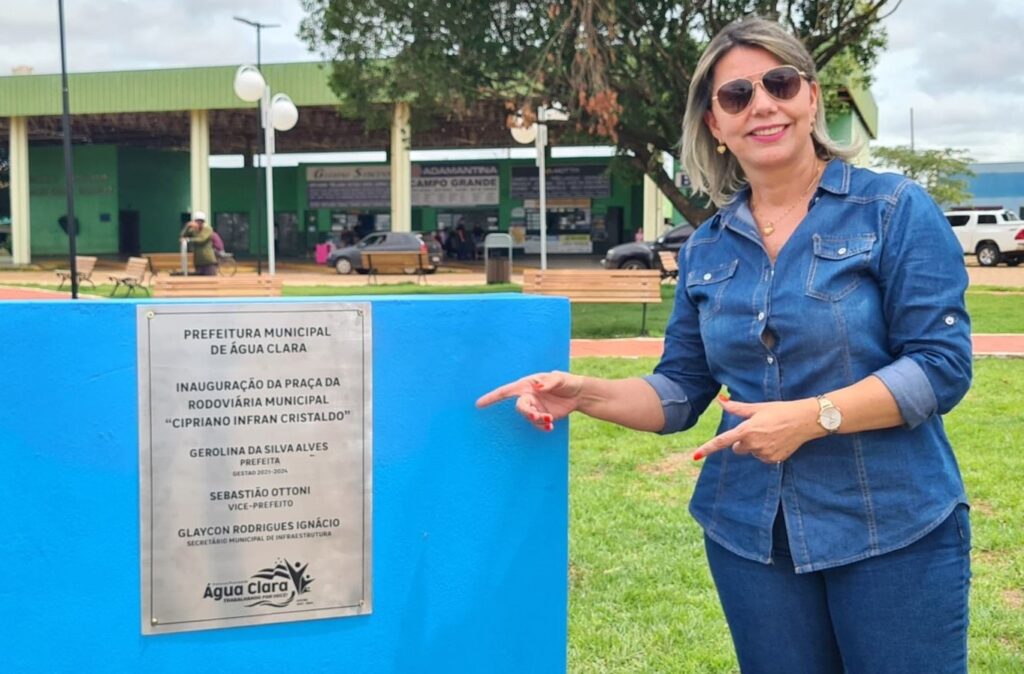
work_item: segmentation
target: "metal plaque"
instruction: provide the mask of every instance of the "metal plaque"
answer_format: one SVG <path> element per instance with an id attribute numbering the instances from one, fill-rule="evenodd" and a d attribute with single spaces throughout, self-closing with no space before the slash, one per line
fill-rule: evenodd
<path id="1" fill-rule="evenodd" d="M 139 305 L 137 314 L 140 430 L 140 530 L 143 634 L 153 634 L 366 614 L 371 613 L 372 399 L 371 306 L 367 303 L 322 303 L 296 304 L 205 304 Z"/>

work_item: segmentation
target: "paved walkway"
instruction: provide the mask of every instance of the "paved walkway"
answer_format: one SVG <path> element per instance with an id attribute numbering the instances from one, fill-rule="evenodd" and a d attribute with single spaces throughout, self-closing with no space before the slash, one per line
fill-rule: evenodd
<path id="1" fill-rule="evenodd" d="M 660 357 L 663 347 L 663 338 L 631 338 L 627 339 L 572 339 L 570 353 L 571 357 Z M 1024 357 L 1024 334 L 974 334 L 972 338 L 975 355 L 999 357 Z"/>
<path id="2" fill-rule="evenodd" d="M 42 289 L 8 286 L 0 286 L 0 300 L 7 300 L 11 299 L 24 300 L 70 299 L 70 292 L 46 290 Z"/>

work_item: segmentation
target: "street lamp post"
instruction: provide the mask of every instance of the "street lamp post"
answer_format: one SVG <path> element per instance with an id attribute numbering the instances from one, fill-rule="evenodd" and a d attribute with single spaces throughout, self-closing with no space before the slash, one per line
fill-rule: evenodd
<path id="1" fill-rule="evenodd" d="M 294 127 L 298 120 L 298 110 L 290 98 L 285 94 L 281 93 L 271 96 L 270 88 L 259 69 L 250 65 L 243 65 L 235 72 L 234 89 L 237 96 L 244 101 L 251 102 L 262 101 L 262 123 L 264 130 L 266 185 L 267 231 L 268 253 L 268 268 L 270 276 L 275 274 L 273 183 L 273 163 L 272 159 L 275 149 L 275 131 L 287 131 Z"/>
<path id="2" fill-rule="evenodd" d="M 79 287 L 77 265 L 77 223 L 74 212 L 74 179 L 72 155 L 71 130 L 65 35 L 64 24 L 64 5 L 63 0 L 58 0 L 61 59 L 62 93 L 62 132 L 65 172 L 67 215 L 67 231 L 69 239 L 69 266 L 71 285 L 71 299 L 78 299 L 78 293 Z"/>
<path id="3" fill-rule="evenodd" d="M 534 142 L 537 153 L 536 162 L 539 174 L 539 221 L 541 269 L 546 270 L 547 264 L 546 162 L 547 130 L 549 122 L 568 121 L 568 114 L 560 108 L 550 108 L 542 105 L 538 107 L 537 123 L 526 127 L 521 124 L 522 115 L 517 115 L 517 124 L 513 125 L 511 129 L 512 136 L 516 141 L 524 144 Z"/>
<path id="4" fill-rule="evenodd" d="M 256 67 L 261 70 L 262 66 L 261 53 L 262 31 L 263 29 L 280 27 L 280 24 L 259 22 L 238 16 L 234 16 L 233 19 L 256 29 L 256 35 L 257 57 Z M 260 207 L 254 208 L 255 218 L 256 235 L 255 239 L 257 258 L 257 274 L 262 274 L 262 260 L 258 232 L 262 221 Z M 254 172 L 255 177 L 256 193 L 259 194 L 261 183 L 259 179 L 258 171 Z M 258 111 L 259 113 L 258 118 L 262 121 L 263 108 L 261 103 Z M 258 169 L 259 163 L 258 158 L 253 164 Z"/>

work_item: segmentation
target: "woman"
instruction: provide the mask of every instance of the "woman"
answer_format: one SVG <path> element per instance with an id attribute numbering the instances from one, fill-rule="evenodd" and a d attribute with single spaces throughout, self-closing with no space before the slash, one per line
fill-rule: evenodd
<path id="1" fill-rule="evenodd" d="M 705 459 L 689 510 L 704 529 L 707 556 L 743 673 L 810 673 L 965 672 L 970 533 L 965 492 L 941 419 L 965 394 L 971 379 L 970 329 L 963 296 L 967 283 L 961 252 L 938 206 L 912 181 L 852 167 L 845 161 L 852 153 L 829 140 L 813 61 L 803 46 L 775 23 L 753 17 L 730 25 L 711 41 L 693 75 L 683 133 L 684 163 L 694 187 L 708 194 L 721 210 L 698 229 L 681 253 L 678 289 L 661 360 L 650 377 L 612 381 L 557 372 L 532 375 L 482 396 L 479 406 L 515 397 L 517 410 L 543 431 L 573 410 L 640 430 L 671 433 L 690 428 L 724 385 L 732 396 L 718 396 L 724 415 L 717 435 L 695 450 L 694 460 Z"/>

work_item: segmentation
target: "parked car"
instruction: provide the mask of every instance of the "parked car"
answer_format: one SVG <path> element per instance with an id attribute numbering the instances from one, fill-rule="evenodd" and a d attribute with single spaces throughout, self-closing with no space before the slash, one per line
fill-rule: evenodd
<path id="1" fill-rule="evenodd" d="M 676 255 L 695 230 L 689 223 L 683 223 L 671 229 L 653 242 L 629 242 L 618 245 L 608 250 L 605 256 L 601 261 L 601 265 L 608 269 L 661 269 L 661 264 L 658 255 L 659 251 L 669 251 Z"/>
<path id="2" fill-rule="evenodd" d="M 433 273 L 441 262 L 443 253 L 440 245 L 431 238 L 426 238 L 418 232 L 374 232 L 367 235 L 354 245 L 338 248 L 330 253 L 326 264 L 333 265 L 338 274 L 349 274 L 353 272 L 366 273 L 368 270 L 362 266 L 362 252 L 384 252 L 388 251 L 401 252 L 427 252 L 429 265 L 424 270 L 428 273 Z"/>
<path id="3" fill-rule="evenodd" d="M 1018 266 L 1024 259 L 1024 223 L 1012 212 L 999 207 L 984 208 L 978 207 L 953 208 L 944 213 L 961 245 L 965 255 L 975 254 L 980 266 L 995 266 L 1004 261 L 1009 266 Z"/>

